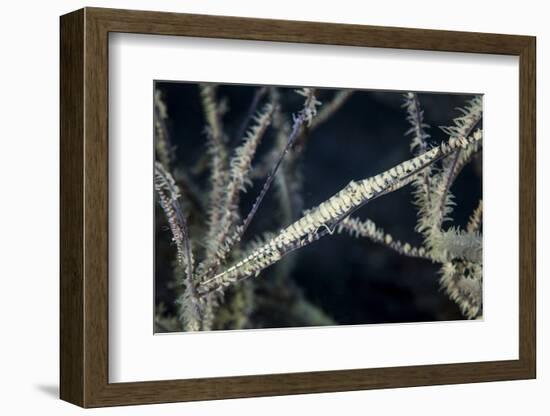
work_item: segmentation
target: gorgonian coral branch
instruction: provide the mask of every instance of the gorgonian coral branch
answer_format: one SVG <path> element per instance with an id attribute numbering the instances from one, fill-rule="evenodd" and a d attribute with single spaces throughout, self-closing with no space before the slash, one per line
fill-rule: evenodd
<path id="1" fill-rule="evenodd" d="M 199 85 L 201 100 L 207 124 L 216 143 L 223 142 L 224 136 L 222 122 L 222 116 L 223 110 L 217 100 L 216 95 L 217 89 L 215 85 L 205 84 Z M 220 149 L 220 153 L 224 150 Z"/>
<path id="2" fill-rule="evenodd" d="M 276 195 L 281 205 L 283 224 L 287 224 L 297 216 L 302 211 L 303 203 L 300 193 L 302 182 L 298 160 L 299 152 L 297 147 L 291 143 L 294 139 L 290 140 L 291 136 L 293 123 L 283 114 L 280 94 L 277 88 L 270 88 L 269 93 L 271 102 L 274 104 L 275 109 L 272 122 L 272 125 L 275 132 L 275 141 L 273 149 L 266 154 L 261 161 L 255 166 L 251 176 L 257 179 L 262 178 L 267 178 L 272 171 L 278 160 L 283 155 L 281 166 L 275 175 L 274 184 L 276 188 Z M 289 151 L 284 155 L 286 149 L 291 147 L 293 151 Z"/>
<path id="3" fill-rule="evenodd" d="M 294 122 L 293 127 L 286 144 L 275 163 L 264 184 L 260 193 L 256 199 L 249 213 L 244 222 L 240 231 L 240 235 L 243 235 L 257 211 L 272 183 L 275 178 L 281 164 L 287 154 L 292 147 L 301 130 L 304 125 L 311 125 L 313 119 L 317 113 L 317 106 L 322 105 L 315 97 L 313 89 L 307 88 L 304 89 L 295 91 L 299 94 L 305 97 L 304 107 L 294 118 Z"/>
<path id="4" fill-rule="evenodd" d="M 255 92 L 252 101 L 246 114 L 238 130 L 237 129 L 236 139 L 239 140 L 245 135 L 247 127 L 248 127 L 254 116 L 257 112 L 260 102 L 265 94 L 267 93 L 268 89 L 267 87 L 259 87 Z"/>
<path id="5" fill-rule="evenodd" d="M 228 181 L 228 177 L 226 168 L 227 162 L 224 146 L 220 146 L 213 134 L 211 129 L 206 128 L 207 142 L 207 153 L 210 158 L 210 190 L 208 199 L 209 204 L 208 215 L 208 229 L 205 240 L 210 241 L 219 232 L 220 226 L 220 221 L 223 215 L 223 209 L 224 189 Z"/>
<path id="6" fill-rule="evenodd" d="M 457 177 L 465 166 L 472 162 L 473 158 L 479 153 L 482 148 L 483 142 L 479 141 L 462 150 L 458 155 L 454 169 L 453 177 L 450 178 L 451 185 Z M 483 135 L 483 131 L 480 129 L 478 129 L 476 134 Z"/>
<path id="7" fill-rule="evenodd" d="M 220 226 L 220 221 L 223 214 L 223 203 L 224 189 L 228 180 L 227 170 L 228 166 L 228 157 L 222 123 L 222 111 L 216 97 L 216 93 L 217 89 L 215 85 L 205 84 L 201 84 L 199 88 L 204 115 L 206 120 L 207 152 L 210 163 L 210 181 L 211 187 L 209 195 L 208 224 L 208 229 L 206 235 L 206 241 L 211 241 L 215 236 L 219 234 Z"/>
<path id="8" fill-rule="evenodd" d="M 455 156 L 459 152 L 467 151 L 468 147 L 473 146 L 478 146 L 482 139 L 482 130 L 478 130 L 469 138 L 473 139 L 469 145 L 458 150 L 455 155 L 451 155 L 452 162 L 447 164 L 439 171 L 432 175 L 430 185 L 430 200 L 422 205 L 418 204 L 418 222 L 416 230 L 423 234 L 427 245 L 430 249 L 434 246 L 431 241 L 436 234 L 440 232 L 442 223 L 448 219 L 453 210 L 454 203 L 453 196 L 450 191 L 451 179 L 456 177 L 456 169 L 459 165 Z"/>
<path id="9" fill-rule="evenodd" d="M 283 224 L 289 224 L 294 218 L 294 209 L 295 205 L 293 198 L 296 193 L 296 188 L 300 186 L 300 182 L 296 176 L 291 173 L 291 166 L 295 172 L 295 166 L 292 162 L 292 154 L 288 154 L 284 159 L 281 167 L 275 175 L 275 193 L 279 202 L 282 216 L 281 220 Z M 291 134 L 291 127 L 281 112 L 278 95 L 275 92 L 271 94 L 273 100 L 276 104 L 272 125 L 276 132 L 275 143 L 275 148 L 273 152 L 276 156 L 283 153 L 288 144 L 288 139 Z M 293 182 L 290 178 L 294 175 Z M 270 166 L 275 165 L 271 162 Z"/>
<path id="10" fill-rule="evenodd" d="M 433 248 L 430 254 L 436 261 L 443 263 L 448 262 L 454 259 L 459 258 L 476 263 L 482 263 L 482 239 L 480 233 L 476 231 L 466 231 L 451 227 L 449 229 L 436 234 L 431 241 Z"/>
<path id="11" fill-rule="evenodd" d="M 433 173 L 430 177 L 428 193 L 419 192 L 415 194 L 415 203 L 418 208 L 418 221 L 416 230 L 424 235 L 428 247 L 432 247 L 429 240 L 440 231 L 441 226 L 451 213 L 454 202 L 450 188 L 458 173 L 468 159 L 468 155 L 481 146 L 482 131 L 479 129 L 472 134 L 476 139 L 468 146 L 456 152 L 451 156 L 443 161 L 441 169 Z M 460 109 L 463 115 L 453 120 L 453 126 L 440 128 L 452 138 L 470 136 L 482 118 L 482 104 L 481 97 L 477 97 L 467 103 L 465 109 Z M 425 195 L 430 195 L 428 199 Z"/>
<path id="12" fill-rule="evenodd" d="M 470 319 L 480 316 L 482 311 L 482 269 L 481 264 L 460 260 L 454 261 L 443 264 L 440 272 L 441 274 L 440 283 L 449 297 L 456 302 L 465 316 Z"/>
<path id="13" fill-rule="evenodd" d="M 411 126 L 409 130 L 406 131 L 405 135 L 412 135 L 410 147 L 413 154 L 419 154 L 425 152 L 428 148 L 427 138 L 428 140 L 431 136 L 424 130 L 430 127 L 430 126 L 424 122 L 424 113 L 420 105 L 418 97 L 416 93 L 409 92 L 404 95 L 404 102 L 402 106 L 406 109 L 407 113 L 406 119 Z"/>
<path id="14" fill-rule="evenodd" d="M 387 233 L 381 228 L 376 225 L 372 220 L 368 219 L 363 220 L 356 218 L 347 217 L 339 223 L 336 229 L 336 233 L 346 233 L 354 237 L 360 237 L 367 238 L 377 243 L 385 246 L 397 252 L 397 253 L 411 257 L 425 258 L 426 259 L 432 260 L 427 254 L 425 248 L 413 246 L 408 243 L 404 243 L 394 238 L 391 234 Z"/>
<path id="15" fill-rule="evenodd" d="M 464 108 L 457 108 L 458 111 L 462 113 L 462 115 L 453 119 L 453 125 L 447 126 L 440 126 L 440 129 L 450 137 L 461 137 L 469 135 L 480 121 L 483 110 L 482 100 L 481 96 L 477 96 L 468 101 Z"/>
<path id="16" fill-rule="evenodd" d="M 159 203 L 163 210 L 167 219 L 173 237 L 172 239 L 176 246 L 177 250 L 177 259 L 180 264 L 187 267 L 188 279 L 192 278 L 193 261 L 190 248 L 189 239 L 187 232 L 187 223 L 184 216 L 178 201 L 180 195 L 179 190 L 173 178 L 165 169 L 161 163 L 155 161 L 155 168 L 154 185 L 159 199 Z"/>
<path id="17" fill-rule="evenodd" d="M 441 228 L 442 223 L 449 218 L 455 204 L 451 192 L 449 191 L 450 185 L 454 179 L 449 182 L 449 177 L 453 175 L 456 177 L 457 173 L 456 171 L 458 164 L 453 164 L 447 169 L 444 168 L 434 176 L 432 190 L 432 205 L 421 207 L 420 211 L 423 212 L 421 219 L 424 226 L 423 230 L 425 245 L 430 255 L 436 262 L 445 262 L 456 257 L 465 257 L 470 260 L 481 262 L 481 236 L 477 233 L 469 233 L 452 227 L 446 231 Z M 477 142 L 471 144 L 465 148 L 460 149 L 462 154 L 465 154 L 469 148 L 478 146 L 482 139 L 482 135 L 479 129 L 472 137 L 478 138 Z M 467 254 L 463 251 L 468 249 L 470 250 Z M 454 161 L 459 160 L 453 158 Z"/>
<path id="18" fill-rule="evenodd" d="M 166 171 L 161 163 L 155 162 L 154 186 L 157 193 L 160 205 L 167 219 L 172 235 L 172 240 L 176 245 L 178 265 L 184 270 L 185 276 L 182 281 L 185 287 L 184 293 L 180 303 L 182 307 L 182 318 L 187 329 L 196 330 L 200 327 L 201 317 L 199 302 L 193 279 L 194 262 L 190 242 L 187 224 L 179 203 L 180 192 L 173 178 L 168 171 Z"/>
<path id="19" fill-rule="evenodd" d="M 463 115 L 454 119 L 454 126 L 439 127 L 443 131 L 451 137 L 468 137 L 474 130 L 481 120 L 483 110 L 481 97 L 476 97 L 470 100 L 466 106 L 458 109 Z M 462 153 L 461 149 L 448 160 L 444 162 L 440 179 L 443 183 L 441 196 L 439 206 L 441 215 L 437 218 L 439 227 L 447 219 L 447 215 L 452 212 L 452 195 L 450 195 L 450 188 L 456 177 L 461 166 L 459 163 Z M 482 134 L 479 129 L 477 134 Z"/>
<path id="20" fill-rule="evenodd" d="M 225 257 L 235 239 L 229 243 L 228 239 L 231 228 L 239 218 L 239 195 L 241 191 L 245 191 L 247 186 L 251 183 L 249 176 L 251 168 L 251 163 L 262 138 L 270 123 L 273 112 L 273 106 L 268 103 L 260 113 L 254 118 L 255 124 L 248 132 L 241 145 L 236 149 L 230 162 L 229 177 L 228 182 L 223 192 L 223 196 L 220 207 L 219 219 L 215 235 L 208 235 L 206 262 L 202 264 L 200 274 L 209 269 L 214 265 L 220 263 Z"/>
<path id="21" fill-rule="evenodd" d="M 482 219 L 483 211 L 483 204 L 482 200 L 480 200 L 477 207 L 476 208 L 470 217 L 467 226 L 467 230 L 468 232 L 472 232 L 479 231 L 481 228 Z"/>
<path id="22" fill-rule="evenodd" d="M 353 90 L 342 90 L 337 92 L 331 100 L 323 103 L 323 105 L 316 116 L 311 123 L 310 130 L 314 130 L 324 123 L 334 115 L 348 100 L 353 94 Z"/>
<path id="23" fill-rule="evenodd" d="M 334 228 L 345 218 L 353 212 L 367 203 L 384 194 L 389 189 L 396 190 L 408 183 L 407 179 L 421 171 L 425 167 L 474 142 L 477 137 L 463 138 L 452 137 L 446 142 L 414 158 L 404 162 L 387 171 L 373 177 L 356 182 L 352 181 L 348 185 L 335 195 L 308 212 L 300 219 L 284 229 L 273 239 L 236 264 L 225 271 L 213 277 L 202 282 L 199 288 L 201 294 L 208 293 L 260 272 L 267 267 L 281 259 L 284 255 L 298 247 L 303 246 L 317 238 L 319 230 L 324 229 L 330 233 L 334 232 Z"/>
<path id="24" fill-rule="evenodd" d="M 155 148 L 158 159 L 165 167 L 170 168 L 173 156 L 173 150 L 168 133 L 168 130 L 166 126 L 166 121 L 168 117 L 166 105 L 163 100 L 161 91 L 156 90 L 154 94 L 155 132 Z"/>
<path id="25" fill-rule="evenodd" d="M 298 162 L 299 156 L 294 145 L 292 151 L 287 153 L 284 157 L 282 165 L 275 178 L 276 191 L 283 213 L 282 224 L 288 224 L 302 212 L 303 208 L 303 200 L 301 194 L 303 180 Z M 266 166 L 273 166 L 277 157 L 281 155 L 287 147 L 292 128 L 292 124 L 282 112 L 280 105 L 277 105 L 273 120 L 273 126 L 276 132 L 275 147 L 273 154 L 272 162 L 266 163 Z M 277 89 L 273 88 L 270 93 L 273 101 L 278 103 L 280 101 Z"/>
<path id="26" fill-rule="evenodd" d="M 317 115 L 317 107 L 323 104 L 319 101 L 318 101 L 315 95 L 315 88 L 303 88 L 295 90 L 296 93 L 306 98 L 305 99 L 303 108 L 299 114 L 294 118 L 303 118 L 303 121 L 307 127 L 311 127 L 314 119 Z"/>
<path id="27" fill-rule="evenodd" d="M 410 92 L 403 95 L 405 100 L 402 106 L 406 108 L 407 114 L 406 118 L 411 126 L 407 132 L 406 130 L 405 136 L 412 135 L 410 146 L 413 155 L 417 155 L 423 153 L 428 149 L 428 140 L 431 136 L 424 130 L 431 127 L 424 122 L 424 113 L 421 107 L 417 94 Z M 414 204 L 418 207 L 422 207 L 431 204 L 431 186 L 432 166 L 425 169 L 421 175 L 417 175 L 413 181 L 414 189 Z"/>

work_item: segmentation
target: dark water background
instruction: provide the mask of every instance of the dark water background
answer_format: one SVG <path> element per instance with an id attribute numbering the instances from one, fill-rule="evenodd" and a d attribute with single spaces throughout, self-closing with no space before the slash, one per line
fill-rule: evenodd
<path id="1" fill-rule="evenodd" d="M 310 302 L 316 305 L 340 324 L 391 323 L 464 319 L 457 307 L 438 286 L 438 266 L 425 260 L 405 257 L 366 239 L 356 239 L 344 234 L 325 237 L 295 253 L 296 264 L 291 276 Z M 356 91 L 335 115 L 312 133 L 301 160 L 303 209 L 311 208 L 336 193 L 351 180 L 359 180 L 381 172 L 411 157 L 409 146 L 410 138 L 403 135 L 409 129 L 403 104 L 403 92 L 385 91 Z M 162 91 L 169 115 L 168 128 L 175 148 L 177 165 L 187 168 L 195 164 L 205 153 L 204 118 L 197 84 L 177 82 L 156 82 L 156 88 Z M 421 244 L 420 235 L 415 232 L 416 212 L 412 202 L 411 187 L 407 187 L 368 204 L 354 215 L 368 217 L 396 238 L 414 244 Z M 425 121 L 432 126 L 427 132 L 432 136 L 429 143 L 438 144 L 447 137 L 437 126 L 450 125 L 459 114 L 455 107 L 462 107 L 473 95 L 430 93 L 418 93 Z M 481 154 L 464 169 L 452 188 L 458 204 L 453 214 L 455 225 L 464 226 L 481 197 Z M 174 298 L 170 283 L 174 250 L 169 245 L 169 231 L 157 226 L 155 293 L 156 302 L 166 304 L 170 312 Z M 241 142 L 234 137 L 252 100 L 256 86 L 224 85 L 218 89 L 218 96 L 227 99 L 229 111 L 223 119 L 232 148 Z M 264 231 L 277 231 L 281 226 L 277 205 L 271 190 L 247 233 L 247 240 Z M 292 92 L 294 88 L 281 88 L 284 112 L 288 114 L 300 110 L 304 98 Z M 257 181 L 242 201 L 243 212 L 247 212 L 263 181 Z M 270 132 L 264 137 L 257 161 L 272 146 L 274 137 Z M 320 101 L 329 101 L 335 90 L 323 89 L 318 95 Z M 262 322 L 263 327 L 281 326 L 281 320 L 274 316 L 271 322 Z M 199 187 L 207 189 L 206 179 L 199 175 L 195 180 Z M 270 278 L 268 269 L 260 278 Z"/>

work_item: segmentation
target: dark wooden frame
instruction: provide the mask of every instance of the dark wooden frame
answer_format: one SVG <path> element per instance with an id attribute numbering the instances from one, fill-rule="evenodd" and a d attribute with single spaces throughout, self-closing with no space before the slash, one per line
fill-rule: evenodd
<path id="1" fill-rule="evenodd" d="M 60 395 L 63 400 L 85 407 L 90 407 L 339 391 L 536 378 L 535 283 L 536 214 L 535 207 L 535 170 L 536 42 L 535 37 L 320 23 L 91 8 L 84 8 L 61 17 L 61 151 L 60 344 Z M 109 32 L 118 32 L 358 46 L 512 55 L 519 56 L 520 68 L 520 177 L 519 356 L 519 360 L 282 374 L 127 383 L 108 383 L 108 36 Z"/>

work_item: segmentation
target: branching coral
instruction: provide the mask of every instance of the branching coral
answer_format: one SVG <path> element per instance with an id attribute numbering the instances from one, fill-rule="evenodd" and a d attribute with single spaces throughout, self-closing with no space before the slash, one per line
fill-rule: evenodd
<path id="1" fill-rule="evenodd" d="M 199 301 L 196 288 L 193 277 L 194 263 L 188 230 L 187 222 L 179 204 L 179 190 L 173 178 L 163 167 L 161 163 L 156 162 L 154 184 L 160 204 L 165 214 L 169 224 L 173 240 L 177 249 L 177 259 L 179 268 L 184 269 L 184 276 L 181 280 L 185 287 L 183 295 L 179 302 L 181 306 L 181 317 L 187 330 L 198 330 L 202 319 L 200 309 Z"/>
<path id="2" fill-rule="evenodd" d="M 435 170 L 422 180 L 415 182 L 415 203 L 418 208 L 418 217 L 417 230 L 423 234 L 427 252 L 433 261 L 442 263 L 441 271 L 442 277 L 440 281 L 443 289 L 457 302 L 466 316 L 470 318 L 478 317 L 481 313 L 482 269 L 482 256 L 481 237 L 478 231 L 481 220 L 481 203 L 472 216 L 468 230 L 464 231 L 455 227 L 444 231 L 442 225 L 450 219 L 454 204 L 454 198 L 451 192 L 451 187 L 461 170 L 481 148 L 482 129 L 476 129 L 482 118 L 482 97 L 475 97 L 463 109 L 459 109 L 462 115 L 454 119 L 454 125 L 440 128 L 452 138 L 473 136 L 479 139 L 460 149 L 453 155 L 443 161 L 441 168 Z M 405 96 L 411 131 L 416 132 L 411 147 L 415 148 L 424 144 L 418 137 L 427 137 L 422 133 L 423 123 L 419 102 L 415 94 L 410 93 Z"/>
<path id="3" fill-rule="evenodd" d="M 234 240 L 227 240 L 231 228 L 237 221 L 240 217 L 238 213 L 239 196 L 241 191 L 243 193 L 250 184 L 249 175 L 251 168 L 252 159 L 262 138 L 270 123 L 273 112 L 273 105 L 267 104 L 263 110 L 255 117 L 256 124 L 251 128 L 241 144 L 235 151 L 229 165 L 229 173 L 227 182 L 223 187 L 223 196 L 215 209 L 219 211 L 216 221 L 213 221 L 210 226 L 214 230 L 211 237 L 204 243 L 208 246 L 207 255 L 207 259 L 210 260 L 205 267 L 207 270 L 212 263 L 217 263 L 223 261 L 227 253 L 231 248 Z M 214 256 L 214 260 L 210 259 Z"/>
<path id="4" fill-rule="evenodd" d="M 387 233 L 370 219 L 362 220 L 352 217 L 348 217 L 340 222 L 336 229 L 336 233 L 347 233 L 356 238 L 367 238 L 375 242 L 386 246 L 400 254 L 413 257 L 417 257 L 431 259 L 427 254 L 424 247 L 420 247 L 412 246 L 408 243 L 404 243 L 394 238 L 391 234 Z"/>
<path id="5" fill-rule="evenodd" d="M 410 147 L 413 157 L 379 174 L 349 184 L 317 206 L 297 215 L 300 181 L 298 162 L 310 133 L 343 107 L 353 91 L 339 91 L 323 106 L 314 88 L 305 88 L 294 91 L 304 100 L 289 121 L 281 111 L 281 102 L 277 88 L 261 87 L 254 93 L 244 119 L 236 130 L 241 142 L 233 151 L 229 150 L 223 120 L 227 107 L 226 102 L 218 98 L 218 88 L 213 85 L 200 85 L 200 94 L 206 125 L 205 131 L 209 170 L 208 210 L 202 243 L 204 249 L 200 263 L 195 267 L 186 219 L 180 201 L 181 197 L 177 182 L 169 172 L 173 157 L 165 122 L 167 117 L 166 108 L 159 94 L 155 95 L 157 159 L 155 166 L 155 187 L 159 203 L 165 215 L 176 251 L 178 281 L 184 288 L 179 300 L 181 325 L 186 330 L 206 330 L 214 328 L 242 328 L 248 325 L 250 315 L 254 313 L 255 301 L 254 279 L 246 278 L 257 276 L 270 266 L 288 264 L 286 255 L 334 233 L 369 239 L 405 256 L 418 258 L 440 265 L 440 286 L 458 305 L 466 318 L 480 317 L 482 309 L 482 202 L 473 212 L 465 229 L 455 226 L 447 227 L 455 203 L 451 187 L 464 166 L 468 164 L 481 149 L 482 137 L 481 125 L 482 105 L 480 96 L 468 102 L 451 126 L 440 128 L 448 138 L 435 147 L 430 142 L 429 126 L 425 121 L 419 98 L 415 93 L 405 93 L 403 106 L 410 126 L 406 134 L 411 136 Z M 422 236 L 422 244 L 414 245 L 396 238 L 376 225 L 373 220 L 350 216 L 366 204 L 400 189 L 412 184 L 417 217 L 416 229 Z M 278 232 L 265 234 L 259 242 L 246 245 L 243 237 L 258 212 L 273 183 L 285 220 Z M 284 277 L 290 271 L 287 266 L 276 287 L 284 286 L 295 304 L 288 309 L 304 312 L 312 322 L 332 322 L 324 313 L 306 300 L 295 286 Z M 257 178 L 264 181 L 247 214 L 243 216 L 241 196 Z M 260 144 L 271 128 L 275 140 L 272 148 L 253 166 Z M 159 324 L 173 321 L 158 319 Z M 262 290 L 273 290 L 266 285 Z"/>

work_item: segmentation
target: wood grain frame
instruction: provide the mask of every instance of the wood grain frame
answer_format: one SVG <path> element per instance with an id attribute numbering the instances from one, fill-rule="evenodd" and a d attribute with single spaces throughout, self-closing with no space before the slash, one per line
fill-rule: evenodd
<path id="1" fill-rule="evenodd" d="M 60 20 L 61 38 L 60 51 L 61 77 L 60 106 L 61 151 L 60 334 L 60 395 L 62 399 L 83 407 L 91 407 L 339 391 L 536 378 L 535 275 L 536 230 L 535 181 L 536 41 L 534 37 L 509 35 L 428 30 L 183 14 L 91 8 L 85 8 L 63 16 Z M 117 32 L 357 46 L 512 55 L 519 56 L 520 74 L 520 143 L 520 225 L 519 304 L 519 360 L 349 370 L 127 383 L 109 383 L 108 376 L 108 81 L 108 36 L 109 32 Z"/>

